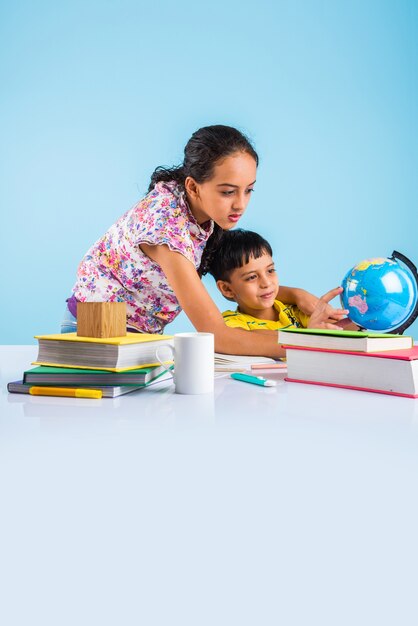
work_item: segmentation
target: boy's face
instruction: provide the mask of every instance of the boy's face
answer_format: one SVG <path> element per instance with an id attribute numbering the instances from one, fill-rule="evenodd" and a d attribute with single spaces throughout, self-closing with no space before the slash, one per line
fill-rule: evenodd
<path id="1" fill-rule="evenodd" d="M 263 319 L 268 319 L 268 313 L 271 313 L 273 305 L 278 293 L 279 285 L 278 278 L 272 257 L 269 254 L 265 253 L 258 258 L 250 257 L 249 262 L 234 270 L 230 274 L 228 281 L 218 281 L 217 285 L 223 295 L 227 298 L 236 301 L 241 312 Z"/>

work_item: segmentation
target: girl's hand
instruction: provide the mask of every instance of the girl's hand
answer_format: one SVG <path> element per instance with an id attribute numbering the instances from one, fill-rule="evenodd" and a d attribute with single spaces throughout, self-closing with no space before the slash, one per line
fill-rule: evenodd
<path id="1" fill-rule="evenodd" d="M 342 289 L 343 288 L 339 287 L 329 291 L 325 295 L 318 299 L 309 321 L 308 328 L 321 328 L 338 330 L 342 330 L 344 325 L 340 326 L 337 323 L 347 316 L 348 311 L 344 309 L 335 309 L 329 305 L 329 301 L 341 293 Z"/>
<path id="2" fill-rule="evenodd" d="M 352 330 L 357 331 L 361 330 L 361 327 L 355 323 L 354 324 L 350 318 L 346 317 L 343 319 L 339 320 L 338 325 L 344 330 Z"/>

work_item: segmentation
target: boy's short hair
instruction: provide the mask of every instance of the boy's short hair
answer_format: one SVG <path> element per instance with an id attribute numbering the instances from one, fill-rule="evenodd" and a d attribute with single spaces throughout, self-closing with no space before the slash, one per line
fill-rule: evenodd
<path id="1" fill-rule="evenodd" d="M 223 232 L 221 239 L 215 250 L 207 271 L 214 276 L 216 281 L 221 280 L 228 281 L 232 271 L 239 268 L 248 263 L 251 257 L 256 259 L 265 254 L 273 255 L 272 249 L 269 243 L 257 233 L 242 229 L 236 229 Z"/>

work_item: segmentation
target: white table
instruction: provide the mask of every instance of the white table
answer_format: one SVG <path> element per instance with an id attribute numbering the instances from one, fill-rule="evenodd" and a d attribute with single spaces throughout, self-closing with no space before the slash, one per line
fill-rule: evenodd
<path id="1" fill-rule="evenodd" d="M 0 621 L 1 625 L 164 625 L 318 625 L 416 626 L 418 619 L 417 589 L 418 577 L 418 401 L 381 395 L 282 382 L 279 372 L 277 388 L 262 388 L 224 378 L 217 380 L 213 396 L 179 396 L 168 383 L 112 400 L 84 400 L 7 395 L 6 382 L 20 378 L 36 354 L 35 346 L 4 346 L 0 348 L 1 377 L 0 420 Z"/>

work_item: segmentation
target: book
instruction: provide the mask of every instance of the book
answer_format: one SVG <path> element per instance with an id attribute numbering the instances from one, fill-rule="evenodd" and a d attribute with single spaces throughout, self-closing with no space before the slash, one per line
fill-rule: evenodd
<path id="1" fill-rule="evenodd" d="M 105 370 L 95 370 L 79 368 L 71 368 L 47 366 L 40 366 L 27 370 L 23 374 L 23 382 L 35 385 L 66 386 L 75 386 L 79 387 L 88 385 L 93 386 L 97 386 L 132 385 L 136 386 L 149 384 L 153 380 L 157 379 L 166 371 L 162 366 L 138 368 L 121 372 L 113 372 Z"/>
<path id="2" fill-rule="evenodd" d="M 278 362 L 269 357 L 249 356 L 215 353 L 215 371 L 226 371 L 224 372 L 233 371 L 245 371 L 251 369 L 252 365 L 259 364 L 270 365 Z"/>
<path id="3" fill-rule="evenodd" d="M 128 332 L 126 336 L 113 338 L 101 338 L 81 337 L 75 333 L 67 333 L 35 336 L 39 345 L 38 355 L 34 364 L 39 365 L 94 369 L 102 369 L 112 371 L 119 371 L 159 365 L 155 353 L 157 348 L 162 351 L 165 346 L 172 345 L 172 336 L 164 335 Z"/>
<path id="4" fill-rule="evenodd" d="M 377 352 L 334 351 L 292 346 L 287 348 L 288 374 L 285 381 L 324 385 L 403 396 L 413 398 L 418 398 L 418 345 L 408 349 Z"/>
<path id="5" fill-rule="evenodd" d="M 127 386 L 111 385 L 102 386 L 94 385 L 84 385 L 83 389 L 99 389 L 102 393 L 102 398 L 117 398 L 118 396 L 122 396 L 132 391 L 136 391 L 139 389 L 144 389 L 158 382 L 162 382 L 163 378 L 152 382 L 151 385 L 139 385 L 135 386 L 131 385 Z M 23 382 L 23 380 L 16 380 L 7 384 L 7 391 L 10 393 L 22 393 L 29 394 L 29 389 L 35 385 L 33 385 Z M 32 396 L 36 398 L 40 396 Z"/>
<path id="6" fill-rule="evenodd" d="M 409 336 L 391 334 L 360 331 L 348 331 L 340 330 L 291 328 L 280 330 L 278 340 L 285 348 L 288 346 L 297 346 L 318 348 L 322 349 L 367 352 L 373 352 L 404 349 L 412 348 L 413 344 L 413 339 Z"/>

